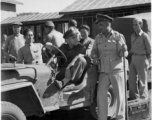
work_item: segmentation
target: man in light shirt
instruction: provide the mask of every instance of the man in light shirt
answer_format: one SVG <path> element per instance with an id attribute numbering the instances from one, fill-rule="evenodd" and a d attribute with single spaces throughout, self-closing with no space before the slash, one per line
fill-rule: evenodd
<path id="1" fill-rule="evenodd" d="M 14 22 L 13 24 L 12 22 L 13 28 L 13 35 L 10 36 L 6 39 L 4 49 L 4 56 L 6 57 L 7 61 L 7 62 L 12 63 L 17 60 L 18 50 L 22 47 L 24 46 L 25 42 L 25 40 L 23 36 L 20 32 L 21 31 L 21 27 L 22 23 L 18 22 Z"/>
<path id="2" fill-rule="evenodd" d="M 131 48 L 130 52 L 132 55 L 132 60 L 130 65 L 129 80 L 129 94 L 130 98 L 128 99 L 132 100 L 140 98 L 144 99 L 148 98 L 147 81 L 147 70 L 150 64 L 149 62 L 151 57 L 151 46 L 150 39 L 148 35 L 148 34 L 143 31 L 142 30 L 143 23 L 142 19 L 134 19 L 133 22 L 133 27 L 135 32 L 131 35 Z M 137 88 L 138 84 L 137 80 L 139 81 L 139 89 Z M 137 79 L 137 77 L 138 74 L 138 79 Z"/>

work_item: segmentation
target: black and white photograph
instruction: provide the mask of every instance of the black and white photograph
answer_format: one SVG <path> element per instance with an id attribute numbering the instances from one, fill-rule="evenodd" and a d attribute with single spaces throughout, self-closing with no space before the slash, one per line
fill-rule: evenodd
<path id="1" fill-rule="evenodd" d="M 0 75 L 1 77 L 1 120 L 152 120 L 152 107 L 151 103 L 152 99 L 151 87 L 152 81 L 151 77 L 152 69 L 151 59 L 152 57 L 151 24 L 151 0 L 1 0 L 1 69 Z"/>

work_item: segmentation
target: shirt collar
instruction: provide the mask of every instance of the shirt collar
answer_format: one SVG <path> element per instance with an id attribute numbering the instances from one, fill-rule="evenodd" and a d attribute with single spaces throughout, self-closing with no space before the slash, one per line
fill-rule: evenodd
<path id="1" fill-rule="evenodd" d="M 111 37 L 109 36 L 113 35 L 114 31 L 112 28 L 111 30 L 107 36 L 107 37 Z M 101 36 L 105 36 L 106 37 L 103 33 L 100 33 Z"/>
<path id="2" fill-rule="evenodd" d="M 143 32 L 142 29 L 138 34 L 135 32 L 136 37 L 137 36 L 141 36 Z"/>

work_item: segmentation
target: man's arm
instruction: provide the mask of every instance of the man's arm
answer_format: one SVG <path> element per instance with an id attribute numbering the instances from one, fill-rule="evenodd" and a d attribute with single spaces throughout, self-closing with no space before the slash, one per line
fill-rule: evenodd
<path id="1" fill-rule="evenodd" d="M 151 54 L 151 46 L 150 39 L 147 33 L 146 35 L 145 33 L 144 37 L 144 41 L 146 49 L 146 53 L 150 58 Z"/>
<path id="2" fill-rule="evenodd" d="M 91 56 L 91 52 L 93 47 L 94 42 L 95 41 L 91 39 L 89 42 L 88 49 L 87 47 L 86 54 L 87 56 Z"/>
<path id="3" fill-rule="evenodd" d="M 19 49 L 17 59 L 17 63 L 22 63 L 24 59 L 23 56 L 21 49 Z"/>
<path id="4" fill-rule="evenodd" d="M 93 42 L 93 47 L 91 53 L 91 58 L 92 58 L 94 63 L 97 64 L 99 57 L 98 52 L 99 54 L 97 43 L 97 38 L 96 36 L 94 43 Z"/>
<path id="5" fill-rule="evenodd" d="M 118 49 L 117 47 L 119 55 L 120 55 L 122 58 L 124 53 L 124 57 L 127 57 L 128 55 L 127 46 L 125 42 L 125 37 L 121 34 L 120 33 L 118 40 L 119 38 L 118 43 Z"/>

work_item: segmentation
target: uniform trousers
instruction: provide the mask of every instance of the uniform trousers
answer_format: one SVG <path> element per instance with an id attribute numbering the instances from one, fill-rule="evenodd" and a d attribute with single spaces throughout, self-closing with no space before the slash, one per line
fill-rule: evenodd
<path id="1" fill-rule="evenodd" d="M 132 58 L 132 60 L 130 65 L 129 80 L 129 95 L 131 100 L 139 98 L 147 98 L 148 96 L 147 81 L 147 75 L 148 61 L 146 55 L 141 56 L 137 55 L 133 55 Z M 139 81 L 139 87 L 138 84 L 138 79 Z M 137 80 L 137 76 L 138 74 L 138 78 Z"/>
<path id="2" fill-rule="evenodd" d="M 115 71 L 117 72 L 103 73 L 101 72 L 99 76 L 99 80 L 97 96 L 97 103 L 99 111 L 99 115 L 98 120 L 107 120 L 108 110 L 108 105 L 107 92 L 110 85 L 112 84 L 115 96 L 116 96 L 117 102 L 116 119 L 117 120 L 125 120 L 125 94 L 124 77 L 124 72 L 120 71 Z"/>
<path id="3" fill-rule="evenodd" d="M 69 78 L 70 78 L 71 81 L 75 83 L 79 82 L 80 79 L 84 71 L 87 64 L 87 63 L 84 57 L 80 56 L 79 57 L 75 57 L 77 58 L 75 59 L 72 66 L 68 69 L 65 69 L 68 67 L 63 67 L 61 68 L 59 73 L 57 74 L 56 79 L 58 80 L 62 80 L 64 77 Z M 65 73 L 70 72 L 70 75 Z"/>

